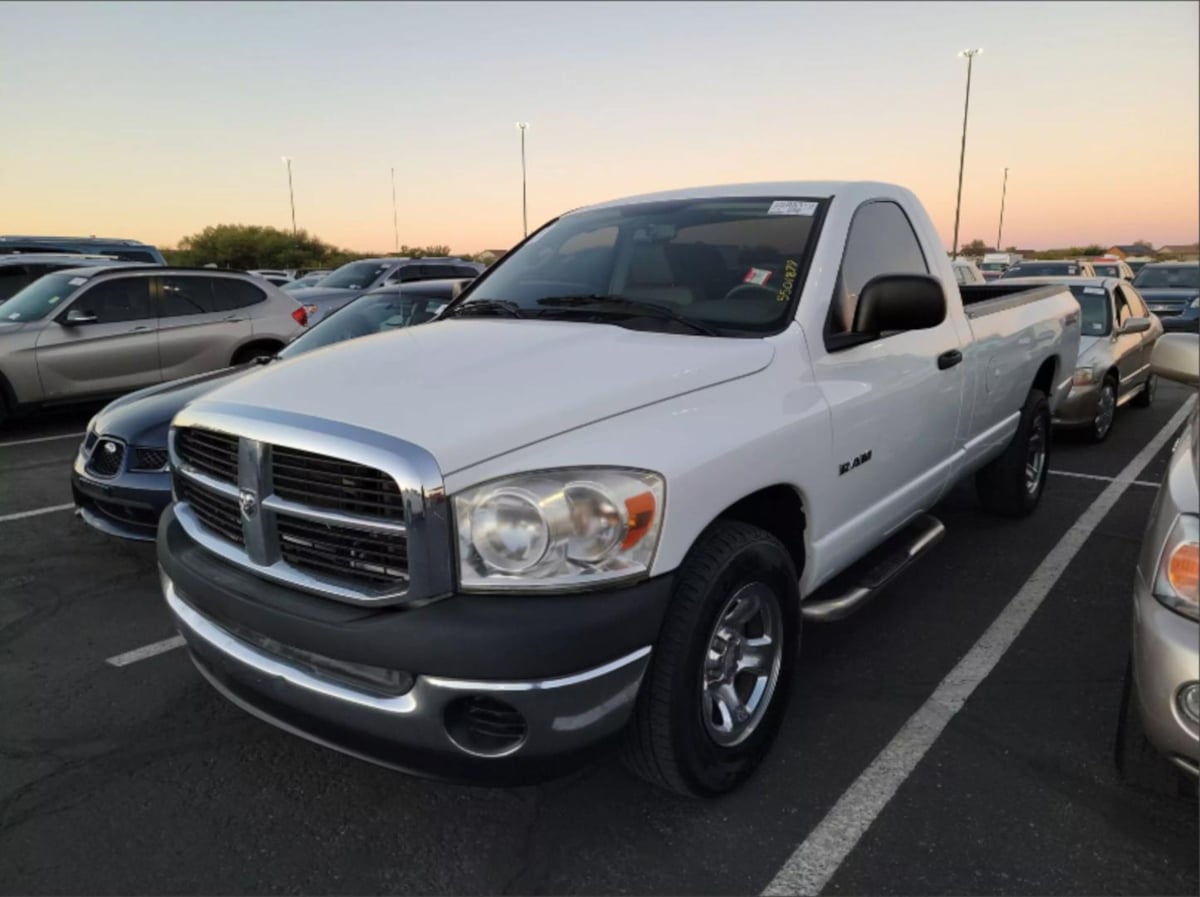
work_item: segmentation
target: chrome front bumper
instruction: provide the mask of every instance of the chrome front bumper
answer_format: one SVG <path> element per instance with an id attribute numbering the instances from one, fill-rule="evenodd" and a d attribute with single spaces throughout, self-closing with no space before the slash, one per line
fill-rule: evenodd
<path id="1" fill-rule="evenodd" d="M 160 574 L 165 600 L 200 672 L 228 699 L 259 718 L 304 738 L 378 764 L 433 777 L 472 781 L 490 781 L 493 770 L 506 779 L 504 768 L 531 761 L 532 776 L 519 771 L 516 777 L 537 779 L 553 773 L 554 766 L 545 761 L 576 755 L 618 733 L 627 723 L 652 651 L 649 645 L 599 667 L 549 679 L 525 681 L 476 681 L 412 674 L 411 688 L 401 694 L 383 695 L 335 681 L 287 657 L 254 645 L 191 606 L 165 573 Z M 456 702 L 483 698 L 498 701 L 518 712 L 525 723 L 525 734 L 519 741 L 500 751 L 479 752 L 451 735 L 449 721 Z"/>

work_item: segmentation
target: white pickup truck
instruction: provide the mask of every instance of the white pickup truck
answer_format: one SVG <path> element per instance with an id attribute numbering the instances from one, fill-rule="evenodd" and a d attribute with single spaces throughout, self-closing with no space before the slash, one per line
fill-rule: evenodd
<path id="1" fill-rule="evenodd" d="M 785 710 L 804 622 L 835 620 L 861 606 L 943 533 L 929 512 L 956 481 L 974 475 L 983 508 L 1019 518 L 1037 507 L 1047 472 L 1051 412 L 1069 390 L 1080 338 L 1080 309 L 1067 287 L 958 286 L 938 234 L 919 201 L 904 188 L 882 183 L 783 182 L 682 190 L 615 201 L 568 212 L 543 227 L 482 276 L 434 322 L 308 353 L 222 387 L 188 406 L 174 418 L 170 446 L 175 501 L 158 528 L 158 552 L 166 601 L 200 671 L 220 692 L 253 714 L 302 737 L 393 768 L 463 781 L 527 781 L 551 775 L 618 740 L 632 768 L 652 782 L 689 795 L 714 795 L 743 782 L 767 751 Z"/>

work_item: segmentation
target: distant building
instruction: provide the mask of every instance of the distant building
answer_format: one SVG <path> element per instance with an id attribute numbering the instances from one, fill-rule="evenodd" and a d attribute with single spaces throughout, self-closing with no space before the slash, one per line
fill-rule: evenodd
<path id="1" fill-rule="evenodd" d="M 1158 254 L 1183 258 L 1192 259 L 1200 257 L 1200 243 L 1193 243 L 1191 244 L 1172 244 L 1163 246 L 1158 250 Z"/>
<path id="2" fill-rule="evenodd" d="M 1155 255 L 1155 250 L 1150 246 L 1143 244 L 1118 244 L 1109 247 L 1106 254 L 1124 260 L 1130 257 L 1151 257 Z"/>

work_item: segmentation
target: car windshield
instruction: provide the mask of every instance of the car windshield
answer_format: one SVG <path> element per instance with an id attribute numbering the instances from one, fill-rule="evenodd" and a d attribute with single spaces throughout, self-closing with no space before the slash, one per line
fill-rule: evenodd
<path id="1" fill-rule="evenodd" d="M 286 283 L 282 288 L 284 291 L 292 291 L 306 288 L 318 285 L 324 279 L 325 275 L 311 277 L 306 277 Z"/>
<path id="2" fill-rule="evenodd" d="M 1082 314 L 1081 329 L 1081 336 L 1103 336 L 1109 334 L 1111 328 L 1110 305 L 1106 289 L 1101 286 L 1088 286 L 1073 284 L 1069 288 L 1080 306 Z"/>
<path id="3" fill-rule="evenodd" d="M 818 229 L 815 225 L 822 201 L 800 198 L 711 198 L 639 203 L 595 209 L 563 216 L 504 258 L 449 314 L 502 311 L 506 317 L 564 318 L 622 325 L 733 335 L 749 335 L 777 330 L 791 313 L 793 298 L 801 292 L 805 263 Z"/>
<path id="4" fill-rule="evenodd" d="M 1120 277 L 1121 275 L 1119 266 L 1114 264 L 1099 264 L 1093 263 L 1093 269 L 1097 277 Z"/>
<path id="5" fill-rule="evenodd" d="M 391 266 L 387 264 L 363 261 L 348 263 L 331 274 L 321 283 L 322 287 L 350 289 L 366 289 Z"/>
<path id="6" fill-rule="evenodd" d="M 448 304 L 450 296 L 448 291 L 390 291 L 362 296 L 330 314 L 294 340 L 278 354 L 280 358 L 291 358 L 322 347 L 367 335 L 424 323 L 432 318 Z"/>
<path id="7" fill-rule="evenodd" d="M 44 275 L 0 304 L 0 322 L 21 322 L 38 320 L 46 316 L 79 287 L 86 282 L 86 278 L 68 271 Z"/>
<path id="8" fill-rule="evenodd" d="M 1004 271 L 1007 267 L 1005 263 L 1001 262 L 984 262 L 980 268 L 984 271 Z"/>
<path id="9" fill-rule="evenodd" d="M 1134 286 L 1141 288 L 1167 288 L 1200 289 L 1200 265 L 1183 266 L 1145 267 L 1139 271 L 1133 282 Z"/>
<path id="10" fill-rule="evenodd" d="M 1002 276 L 1006 278 L 1025 277 L 1065 276 L 1079 276 L 1081 271 L 1080 267 L 1077 263 L 1061 262 L 1046 262 L 1042 263 L 1020 263 L 1006 270 Z"/>

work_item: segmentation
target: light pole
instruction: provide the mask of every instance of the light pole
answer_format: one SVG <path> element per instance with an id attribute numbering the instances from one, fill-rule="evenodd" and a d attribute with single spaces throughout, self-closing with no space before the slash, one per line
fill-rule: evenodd
<path id="1" fill-rule="evenodd" d="M 289 193 L 291 209 L 293 237 L 295 238 L 297 229 L 296 224 L 294 200 L 294 195 L 291 165 L 291 158 L 283 155 L 282 160 L 286 164 L 288 175 Z"/>
<path id="2" fill-rule="evenodd" d="M 1005 167 L 1002 191 L 1002 199 L 1000 209 L 1000 213 L 996 246 L 996 251 L 1001 253 L 1002 249 L 1001 240 L 1005 204 L 1008 167 Z"/>
<path id="3" fill-rule="evenodd" d="M 962 186 L 965 155 L 965 145 L 973 58 L 982 52 L 982 49 L 966 49 L 957 54 L 968 59 L 968 66 L 962 135 L 960 154 L 960 161 L 952 253 L 952 258 L 957 259 Z"/>
<path id="4" fill-rule="evenodd" d="M 520 130 L 521 140 L 522 193 L 523 235 L 528 237 L 527 206 L 526 169 L 525 134 L 529 125 L 528 122 L 517 122 L 516 127 Z"/>
<path id="5" fill-rule="evenodd" d="M 395 170 L 393 166 L 391 169 L 391 180 L 393 207 L 393 211 L 395 251 L 399 251 L 398 230 L 398 223 L 396 197 L 395 178 Z"/>

